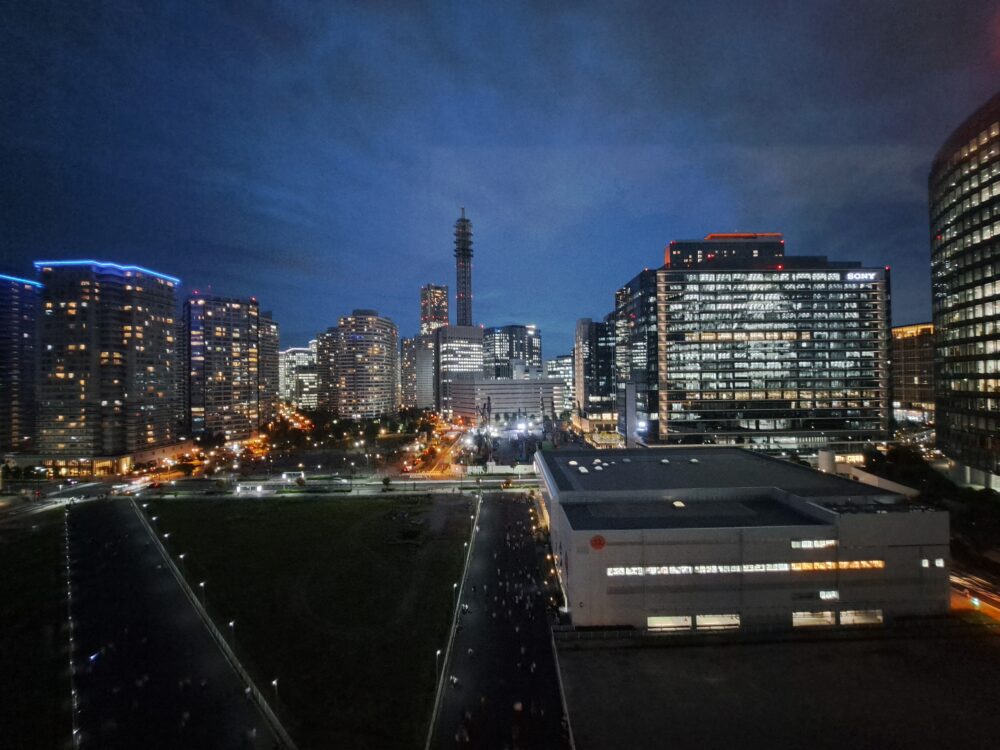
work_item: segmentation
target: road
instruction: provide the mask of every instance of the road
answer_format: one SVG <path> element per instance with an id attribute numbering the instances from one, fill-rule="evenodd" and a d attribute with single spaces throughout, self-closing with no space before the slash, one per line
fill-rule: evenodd
<path id="1" fill-rule="evenodd" d="M 273 748 L 276 741 L 254 705 L 245 697 L 243 685 L 222 655 L 177 582 L 165 565 L 127 502 L 100 500 L 69 507 L 70 553 L 75 643 L 76 687 L 79 697 L 80 747 L 107 750 L 142 748 L 149 750 L 185 748 L 235 749 L 240 748 Z"/>
<path id="2" fill-rule="evenodd" d="M 964 609 L 974 609 L 996 621 L 1000 621 L 1000 587 L 996 583 L 954 566 L 950 578 L 953 591 L 952 604 L 953 608 Z"/>
<path id="3" fill-rule="evenodd" d="M 481 506 L 479 526 L 460 605 L 469 609 L 461 615 L 449 663 L 442 665 L 448 678 L 455 676 L 458 685 L 447 682 L 432 739 L 432 748 L 474 747 L 479 748 L 559 748 L 568 746 L 564 737 L 562 709 L 555 661 L 552 650 L 542 572 L 545 559 L 545 548 L 534 540 L 531 529 L 530 503 L 507 495 L 487 495 Z"/>

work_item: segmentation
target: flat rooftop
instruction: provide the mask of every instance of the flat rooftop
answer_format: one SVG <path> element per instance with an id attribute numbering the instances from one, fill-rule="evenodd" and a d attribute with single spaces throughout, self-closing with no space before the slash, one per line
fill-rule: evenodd
<path id="1" fill-rule="evenodd" d="M 871 499 L 892 496 L 889 492 L 851 480 L 820 472 L 807 467 L 739 448 L 679 447 L 670 448 L 607 450 L 566 450 L 544 451 L 537 455 L 550 473 L 561 496 L 568 493 L 609 494 L 608 500 L 613 499 L 612 493 L 694 490 L 779 489 L 809 499 L 860 497 Z"/>
<path id="2" fill-rule="evenodd" d="M 565 503 L 561 506 L 574 530 L 614 529 L 618 530 L 692 528 L 743 528 L 748 527 L 825 525 L 821 521 L 798 511 L 791 506 L 766 497 L 746 500 L 720 500 L 687 502 L 680 508 L 667 501 Z"/>

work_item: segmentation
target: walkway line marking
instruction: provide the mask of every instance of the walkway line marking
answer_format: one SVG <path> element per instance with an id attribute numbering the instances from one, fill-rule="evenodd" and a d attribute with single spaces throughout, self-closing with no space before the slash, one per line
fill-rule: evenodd
<path id="1" fill-rule="evenodd" d="M 427 736 L 424 748 L 430 750 L 437 719 L 439 714 L 446 672 L 447 674 L 453 644 L 456 634 L 456 628 L 465 587 L 466 580 L 476 539 L 483 494 L 481 489 L 478 494 L 475 513 L 470 534 L 470 539 L 463 569 L 461 581 L 456 599 L 449 637 L 444 656 L 442 669 L 438 678 L 434 704 Z"/>
<path id="2" fill-rule="evenodd" d="M 129 498 L 132 507 L 149 536 L 155 544 L 163 559 L 179 584 L 222 653 L 237 674 L 250 690 L 250 694 L 263 717 L 281 743 L 290 750 L 298 750 L 294 742 L 269 704 L 214 623 L 200 600 L 193 591 L 144 515 L 139 509 L 134 498 Z"/>

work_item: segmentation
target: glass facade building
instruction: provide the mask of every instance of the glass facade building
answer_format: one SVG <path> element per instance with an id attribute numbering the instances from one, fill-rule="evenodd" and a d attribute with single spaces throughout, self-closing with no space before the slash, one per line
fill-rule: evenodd
<path id="1" fill-rule="evenodd" d="M 935 330 L 935 417 L 937 445 L 957 465 L 959 481 L 1000 489 L 1000 274 L 1000 92 L 958 126 L 936 154 L 929 176 L 929 197 L 933 322 Z"/>
<path id="2" fill-rule="evenodd" d="M 435 379 L 434 383 L 435 405 L 439 413 L 446 418 L 452 416 L 452 384 L 457 381 L 483 377 L 483 328 L 471 326 L 447 326 L 436 329 L 434 333 L 434 347 Z"/>
<path id="3" fill-rule="evenodd" d="M 484 373 L 487 378 L 503 379 L 528 376 L 541 376 L 543 366 L 542 355 L 541 332 L 533 325 L 509 325 L 485 329 L 483 336 L 484 364 Z"/>
<path id="4" fill-rule="evenodd" d="M 891 364 L 892 382 L 893 416 L 898 426 L 914 423 L 923 426 L 934 422 L 933 362 L 934 358 L 934 326 L 929 323 L 904 326 L 896 326 L 892 330 Z"/>
<path id="5" fill-rule="evenodd" d="M 427 284 L 420 289 L 420 334 L 425 335 L 432 333 L 434 329 L 449 325 L 448 286 L 442 285 Z"/>
<path id="6" fill-rule="evenodd" d="M 856 452 L 868 441 L 886 439 L 889 425 L 889 270 L 827 261 L 821 258 L 731 259 L 680 271 L 670 267 L 644 271 L 616 294 L 616 319 L 620 323 L 616 354 L 620 363 L 617 385 L 619 431 L 629 444 L 675 443 L 736 445 L 774 452 L 799 451 L 810 453 L 827 446 L 843 452 Z"/>

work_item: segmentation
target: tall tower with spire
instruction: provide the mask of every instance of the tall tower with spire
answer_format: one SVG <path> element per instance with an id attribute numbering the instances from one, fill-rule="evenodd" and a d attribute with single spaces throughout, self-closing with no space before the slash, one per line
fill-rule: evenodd
<path id="1" fill-rule="evenodd" d="M 455 224 L 455 251 L 457 283 L 456 294 L 456 324 L 460 326 L 472 326 L 472 258 L 473 254 L 472 245 L 472 225 L 470 220 L 465 217 L 465 212 L 463 206 L 460 217 Z"/>

